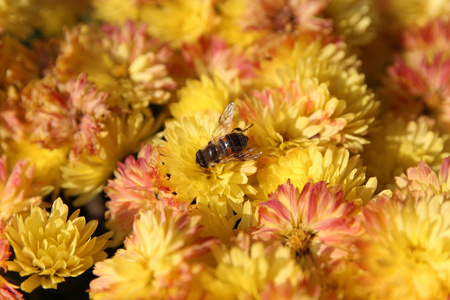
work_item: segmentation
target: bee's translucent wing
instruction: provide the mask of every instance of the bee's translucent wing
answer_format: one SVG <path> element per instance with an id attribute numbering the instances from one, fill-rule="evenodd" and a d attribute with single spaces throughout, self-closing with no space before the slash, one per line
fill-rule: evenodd
<path id="1" fill-rule="evenodd" d="M 242 161 L 253 160 L 259 157 L 262 153 L 262 152 L 257 150 L 254 148 L 249 147 L 245 149 L 241 152 L 236 153 L 232 153 L 229 155 L 221 159 L 219 163 L 224 163 L 230 161 Z"/>
<path id="2" fill-rule="evenodd" d="M 211 139 L 212 142 L 216 142 L 223 136 L 227 134 L 231 126 L 232 121 L 233 117 L 234 108 L 234 104 L 232 101 L 231 103 L 227 105 L 227 106 L 222 113 L 220 117 L 212 134 Z"/>

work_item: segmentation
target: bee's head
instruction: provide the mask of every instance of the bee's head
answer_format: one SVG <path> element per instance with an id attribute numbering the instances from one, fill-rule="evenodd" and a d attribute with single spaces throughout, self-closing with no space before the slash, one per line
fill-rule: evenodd
<path id="1" fill-rule="evenodd" d="M 196 154 L 196 163 L 202 167 L 203 168 L 208 168 L 208 164 L 205 159 L 203 155 L 202 150 L 198 150 Z"/>

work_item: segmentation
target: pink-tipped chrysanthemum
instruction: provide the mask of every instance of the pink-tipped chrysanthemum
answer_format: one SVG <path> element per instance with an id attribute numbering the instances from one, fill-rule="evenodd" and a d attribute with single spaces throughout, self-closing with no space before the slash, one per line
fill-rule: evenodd
<path id="1" fill-rule="evenodd" d="M 406 174 L 404 174 L 400 177 L 396 177 L 396 184 L 399 189 L 406 189 L 410 191 L 422 191 L 431 190 L 435 195 L 442 194 L 448 197 L 450 190 L 450 180 L 449 171 L 450 161 L 450 157 L 446 157 L 443 161 L 440 168 L 439 172 L 437 173 L 431 169 L 429 165 L 422 161 L 419 162 L 417 166 L 411 167 L 406 170 Z"/>
<path id="2" fill-rule="evenodd" d="M 365 76 L 359 71 L 357 57 L 346 52 L 346 45 L 342 42 L 334 43 L 321 39 L 314 39 L 310 37 L 303 37 L 291 42 L 286 42 L 278 45 L 271 54 L 269 59 L 261 61 L 254 83 L 260 90 L 264 90 L 268 87 L 277 88 L 263 97 L 268 98 L 273 97 L 272 107 L 268 106 L 264 108 L 276 117 L 275 124 L 283 125 L 290 122 L 294 125 L 290 131 L 280 127 L 280 132 L 270 133 L 271 138 L 276 133 L 281 137 L 288 132 L 287 138 L 308 138 L 312 140 L 319 138 L 323 135 L 323 139 L 330 139 L 332 143 L 341 145 L 355 152 L 361 151 L 363 145 L 369 142 L 366 136 L 379 111 L 379 103 L 375 98 L 374 94 L 365 83 Z M 283 108 L 278 111 L 280 105 L 291 106 L 291 110 Z M 306 135 L 297 136 L 299 129 Z M 256 107 L 258 114 L 262 115 L 260 108 Z M 288 101 L 289 96 L 294 99 Z M 290 86 L 294 81 L 294 87 Z M 296 83 L 299 87 L 295 88 Z"/>
<path id="3" fill-rule="evenodd" d="M 131 232 L 134 220 L 140 211 L 145 211 L 151 209 L 159 201 L 173 201 L 174 197 L 169 188 L 163 185 L 163 181 L 167 179 L 166 174 L 162 173 L 160 168 L 161 164 L 160 156 L 158 148 L 151 145 L 143 145 L 138 155 L 137 159 L 133 156 L 127 157 L 124 163 L 119 162 L 117 169 L 114 173 L 115 179 L 109 181 L 105 189 L 105 193 L 111 200 L 105 203 L 107 208 L 106 217 L 107 221 L 106 226 L 115 233 L 115 243 L 120 243 Z"/>
<path id="4" fill-rule="evenodd" d="M 450 132 L 450 118 L 448 117 L 450 110 L 450 89 L 449 85 L 450 79 L 450 20 L 445 21 L 438 19 L 421 28 L 408 31 L 404 34 L 403 43 L 404 50 L 401 54 L 388 69 L 388 75 L 384 81 L 385 85 L 384 92 L 386 92 L 393 107 L 399 114 L 411 113 L 416 115 L 424 113 L 429 114 L 435 118 L 439 127 L 446 132 Z"/>
<path id="5" fill-rule="evenodd" d="M 337 187 L 327 188 L 327 182 L 308 183 L 300 190 L 289 181 L 279 186 L 275 192 L 269 195 L 269 201 L 261 203 L 258 210 L 260 221 L 258 235 L 263 240 L 279 240 L 302 260 L 306 266 L 323 269 L 329 269 L 339 264 L 341 260 L 352 258 L 351 247 L 352 240 L 360 231 L 360 225 L 356 222 L 354 217 L 357 212 L 356 206 L 344 200 L 342 191 Z"/>
<path id="6" fill-rule="evenodd" d="M 27 86 L 22 93 L 22 105 L 26 111 L 25 117 L 30 126 L 31 134 L 30 138 L 33 143 L 38 143 L 41 147 L 49 149 L 68 147 L 73 147 L 73 151 L 72 155 L 77 155 L 84 150 L 93 154 L 98 150 L 96 147 L 98 135 L 102 128 L 102 122 L 113 113 L 107 103 L 108 94 L 104 92 L 99 92 L 93 83 L 87 81 L 86 74 L 81 74 L 75 79 L 71 79 L 66 84 L 59 83 L 54 76 L 48 76 Z"/>

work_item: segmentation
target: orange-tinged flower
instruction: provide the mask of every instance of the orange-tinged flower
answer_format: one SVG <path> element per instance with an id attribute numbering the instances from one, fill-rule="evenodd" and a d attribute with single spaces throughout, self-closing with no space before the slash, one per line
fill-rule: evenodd
<path id="1" fill-rule="evenodd" d="M 7 281 L 0 275 L 0 298 L 3 300 L 21 300 L 23 299 L 23 295 L 18 291 L 17 290 L 18 287 L 12 284 Z"/>
<path id="2" fill-rule="evenodd" d="M 11 253 L 10 252 L 9 250 L 10 246 L 8 241 L 4 233 L 6 225 L 4 218 L 0 219 L 0 270 L 7 270 L 6 261 L 9 257 Z"/>
<path id="3" fill-rule="evenodd" d="M 196 282 L 195 276 L 202 272 L 204 267 L 201 261 L 202 255 L 208 251 L 212 240 L 198 238 L 202 227 L 198 225 L 199 217 L 190 217 L 187 212 L 187 205 L 181 205 L 176 208 L 163 201 L 159 201 L 153 209 L 140 213 L 139 218 L 133 223 L 133 234 L 125 240 L 125 249 L 120 249 L 113 257 L 95 265 L 94 274 L 100 277 L 90 282 L 90 298 L 95 299 L 152 299 L 156 298 L 173 299 L 185 299 L 195 294 L 200 287 Z"/>
<path id="4" fill-rule="evenodd" d="M 39 68 L 37 64 L 37 55 L 18 40 L 10 35 L 0 32 L 0 84 L 6 93 L 8 87 L 13 86 L 19 89 L 23 88 L 27 83 L 39 77 Z M 1 27 L 1 20 L 0 25 Z"/>
<path id="5" fill-rule="evenodd" d="M 125 108 L 131 107 L 137 109 L 147 107 L 150 103 L 163 104 L 169 99 L 171 90 L 175 88 L 174 82 L 168 75 L 166 65 L 171 55 L 169 49 L 156 40 L 149 37 L 146 32 L 146 24 L 138 25 L 130 21 L 121 26 L 103 25 L 100 30 L 92 26 L 82 25 L 66 31 L 65 39 L 61 47 L 61 53 L 56 61 L 55 72 L 59 80 L 64 82 L 82 73 L 86 73 L 88 80 L 94 82 L 100 91 L 106 91 L 112 94 L 108 104 Z"/>
<path id="6" fill-rule="evenodd" d="M 107 245 L 107 241 L 111 234 L 107 233 L 99 237 L 91 237 L 97 226 L 98 221 L 91 221 L 87 223 L 84 217 L 79 217 L 79 210 L 75 212 L 68 218 L 68 208 L 59 197 L 53 204 L 50 214 L 40 207 L 34 207 L 30 215 L 25 218 L 16 214 L 6 229 L 6 235 L 15 252 L 15 260 L 7 263 L 8 270 L 19 272 L 21 276 L 33 275 L 21 283 L 21 289 L 26 292 L 30 292 L 39 286 L 55 289 L 58 283 L 64 282 L 66 277 L 76 277 L 83 273 L 96 262 L 104 259 L 108 256 L 103 250 Z"/>
<path id="7" fill-rule="evenodd" d="M 107 221 L 106 226 L 115 233 L 114 245 L 121 243 L 125 237 L 131 232 L 134 220 L 140 211 L 145 211 L 151 209 L 159 201 L 174 201 L 174 197 L 169 188 L 163 185 L 163 181 L 167 179 L 165 174 L 161 172 L 161 162 L 158 148 L 151 145 L 143 145 L 138 155 L 137 159 L 132 156 L 127 157 L 124 163 L 119 162 L 117 169 L 114 173 L 115 179 L 109 181 L 105 189 L 105 193 L 111 200 L 105 203 L 107 208 L 106 217 Z"/>
<path id="8" fill-rule="evenodd" d="M 327 189 L 327 183 L 322 181 L 314 184 L 308 183 L 300 190 L 289 181 L 279 186 L 275 192 L 270 194 L 267 202 L 260 203 L 258 211 L 259 219 L 259 229 L 254 235 L 264 240 L 278 240 L 293 251 L 297 257 L 301 259 L 305 266 L 327 270 L 337 265 L 343 260 L 352 258 L 351 245 L 356 235 L 360 233 L 361 228 L 354 217 L 358 211 L 356 206 L 343 199 L 343 191 L 337 186 Z"/>
<path id="9" fill-rule="evenodd" d="M 31 208 L 42 204 L 42 196 L 48 194 L 51 190 L 50 188 L 46 187 L 34 177 L 34 170 L 29 161 L 23 160 L 16 163 L 11 172 L 8 169 L 6 157 L 2 156 L 0 159 L 0 220 L 7 220 L 14 214 L 28 213 Z"/>
<path id="10" fill-rule="evenodd" d="M 9 248 L 10 250 L 10 245 L 5 235 L 5 230 L 6 224 L 4 219 L 0 219 L 0 299 L 13 300 L 22 299 L 22 294 L 16 290 L 18 287 L 10 283 L 4 278 L 2 276 L 3 270 L 7 271 L 6 261 L 9 257 L 11 253 L 10 254 Z"/>

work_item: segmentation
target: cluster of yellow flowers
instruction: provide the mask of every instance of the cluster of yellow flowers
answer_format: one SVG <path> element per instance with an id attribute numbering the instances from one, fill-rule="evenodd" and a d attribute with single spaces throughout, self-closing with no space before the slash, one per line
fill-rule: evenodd
<path id="1" fill-rule="evenodd" d="M 450 298 L 450 1 L 417 0 L 70 0 L 9 0 L 0 5 L 0 299 L 46 298 L 52 288 L 61 297 L 71 294 L 83 299 L 444 299 Z"/>

